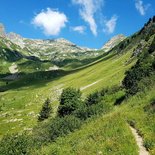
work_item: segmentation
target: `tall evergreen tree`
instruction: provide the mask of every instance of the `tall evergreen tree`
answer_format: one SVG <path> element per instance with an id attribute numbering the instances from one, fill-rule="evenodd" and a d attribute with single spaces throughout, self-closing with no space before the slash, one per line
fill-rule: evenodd
<path id="1" fill-rule="evenodd" d="M 50 115 L 52 108 L 51 107 L 49 98 L 47 98 L 47 99 L 44 103 L 40 112 L 38 119 L 40 121 L 42 121 L 48 118 Z"/>
<path id="2" fill-rule="evenodd" d="M 64 89 L 61 95 L 60 100 L 60 105 L 58 109 L 58 112 L 59 116 L 63 116 L 72 114 L 72 112 L 76 110 L 81 104 L 82 100 L 81 102 L 81 94 L 80 90 L 77 90 L 73 88 L 67 88 L 65 89 Z"/>

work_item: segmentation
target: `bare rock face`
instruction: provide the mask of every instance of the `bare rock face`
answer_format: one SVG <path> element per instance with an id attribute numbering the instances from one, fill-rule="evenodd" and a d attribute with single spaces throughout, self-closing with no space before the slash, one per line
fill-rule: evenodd
<path id="1" fill-rule="evenodd" d="M 97 56 L 95 55 L 100 54 L 96 52 L 92 52 L 92 51 L 96 51 L 95 49 L 91 49 L 83 47 L 78 46 L 75 44 L 63 38 L 53 39 L 45 39 L 47 40 L 39 39 L 33 39 L 25 38 L 16 33 L 12 32 L 6 34 L 5 31 L 3 24 L 0 24 L 0 37 L 2 37 L 3 41 L 3 42 L 9 49 L 19 51 L 23 55 L 30 58 L 37 58 L 40 60 L 47 60 L 58 61 L 62 61 L 65 59 L 85 58 Z"/>
<path id="2" fill-rule="evenodd" d="M 0 37 L 6 37 L 5 29 L 4 25 L 0 23 Z"/>
<path id="3" fill-rule="evenodd" d="M 93 50 L 91 49 L 78 46 L 71 42 L 67 40 L 62 38 L 56 39 L 49 39 L 45 40 L 39 39 L 33 39 L 25 38 L 13 32 L 7 33 L 5 33 L 5 28 L 3 24 L 0 24 L 0 36 L 2 40 L 3 38 L 3 42 L 9 49 L 14 50 L 10 47 L 14 47 L 18 49 L 13 49 L 24 53 L 21 53 L 27 56 L 40 58 L 38 59 L 43 60 L 52 60 L 56 58 L 59 59 L 64 59 L 70 57 L 76 57 L 76 55 L 80 55 L 82 53 Z"/>
<path id="4" fill-rule="evenodd" d="M 21 38 L 23 37 L 15 33 L 11 32 L 7 34 L 7 38 L 13 42 L 13 43 L 18 45 L 22 48 L 26 47 L 24 45 L 24 44 L 23 40 L 25 39 Z"/>
<path id="5" fill-rule="evenodd" d="M 115 36 L 108 41 L 102 48 L 105 52 L 108 52 L 109 51 L 118 44 L 126 38 L 123 34 L 118 34 L 120 35 Z"/>

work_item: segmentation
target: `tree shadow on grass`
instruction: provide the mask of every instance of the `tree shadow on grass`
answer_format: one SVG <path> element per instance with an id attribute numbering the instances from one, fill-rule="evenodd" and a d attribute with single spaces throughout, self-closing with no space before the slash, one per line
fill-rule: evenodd
<path id="1" fill-rule="evenodd" d="M 5 92 L 5 91 L 17 89 L 25 87 L 30 87 L 30 86 L 34 88 L 38 88 L 46 85 L 46 83 L 47 83 L 60 78 L 63 76 L 67 75 L 68 73 L 67 71 L 61 70 L 55 70 L 51 71 L 41 71 L 32 73 L 24 74 L 26 73 L 21 73 L 17 76 L 19 76 L 19 78 L 13 80 L 9 80 L 5 78 L 1 78 L 0 81 L 4 84 L 0 86 L 0 92 Z M 0 77 L 4 77 L 4 75 L 0 75 Z M 6 75 L 8 75 L 7 73 Z"/>
<path id="2" fill-rule="evenodd" d="M 48 71 L 40 71 L 31 73 L 27 73 L 21 72 L 23 73 L 18 73 L 19 78 L 17 78 L 13 80 L 9 80 L 5 78 L 7 76 L 12 75 L 8 73 L 4 74 L 0 74 L 0 82 L 3 82 L 3 85 L 0 85 L 0 92 L 5 92 L 5 91 L 17 89 L 25 87 L 29 87 L 38 88 L 44 86 L 49 82 L 60 79 L 61 77 L 78 72 L 79 71 L 85 69 L 94 65 L 101 62 L 111 58 L 112 57 L 116 55 L 116 53 L 112 53 L 114 54 L 106 54 L 103 58 L 99 60 L 81 67 L 71 70 L 61 70 L 63 69 Z"/>
<path id="3" fill-rule="evenodd" d="M 124 95 L 116 99 L 115 104 L 114 102 L 115 107 L 117 105 L 121 105 L 124 100 L 126 99 L 126 95 Z"/>

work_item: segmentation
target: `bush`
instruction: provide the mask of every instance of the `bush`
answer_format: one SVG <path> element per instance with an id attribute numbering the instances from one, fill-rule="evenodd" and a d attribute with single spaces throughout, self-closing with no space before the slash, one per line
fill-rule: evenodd
<path id="1" fill-rule="evenodd" d="M 127 94 L 133 95 L 137 93 L 140 89 L 139 86 L 139 82 L 146 77 L 149 77 L 153 72 L 153 63 L 154 59 L 148 52 L 144 50 L 139 56 L 137 63 L 128 71 L 127 70 L 126 75 L 122 83 L 124 87 L 126 90 Z"/>
<path id="2" fill-rule="evenodd" d="M 60 106 L 58 108 L 58 112 L 59 116 L 65 117 L 64 116 L 72 114 L 79 106 L 80 108 L 81 102 L 82 104 L 81 98 L 81 94 L 80 90 L 77 90 L 73 88 L 68 88 L 64 89 L 61 95 L 60 100 Z"/>
<path id="3" fill-rule="evenodd" d="M 30 149 L 32 146 L 32 142 L 30 141 L 30 137 L 26 134 L 21 135 L 17 135 L 13 134 L 14 135 L 9 135 L 3 136 L 5 137 L 1 140 L 0 145 L 0 154 L 3 155 L 28 155 L 30 151 Z"/>
<path id="4" fill-rule="evenodd" d="M 148 53 L 153 53 L 155 50 L 155 36 L 150 46 L 148 51 L 150 52 Z"/>
<path id="5" fill-rule="evenodd" d="M 111 108 L 112 107 L 108 104 L 104 103 L 100 102 L 102 103 L 92 105 L 90 106 L 83 106 L 74 112 L 74 115 L 82 120 L 85 120 L 93 116 L 95 116 L 108 112 Z"/>
<path id="6" fill-rule="evenodd" d="M 97 91 L 97 92 L 94 93 L 89 95 L 86 100 L 85 102 L 87 106 L 90 106 L 94 104 L 98 104 L 102 99 L 101 93 Z"/>
<path id="7" fill-rule="evenodd" d="M 150 104 L 149 104 L 144 107 L 144 111 L 147 112 L 149 112 L 149 114 L 154 114 L 155 112 L 155 98 L 152 98 L 150 102 Z"/>
<path id="8" fill-rule="evenodd" d="M 109 89 L 107 88 L 103 88 L 100 92 L 101 96 L 105 96 L 105 93 L 106 95 Z"/>
<path id="9" fill-rule="evenodd" d="M 42 121 L 46 119 L 50 116 L 51 110 L 52 109 L 50 104 L 50 100 L 48 98 L 44 103 L 40 112 L 38 119 L 40 121 Z"/>
<path id="10" fill-rule="evenodd" d="M 70 133 L 71 132 L 72 132 L 76 129 L 80 128 L 82 122 L 80 121 L 81 120 L 72 115 L 68 115 L 70 116 L 60 117 L 56 117 L 52 122 L 49 128 L 49 132 L 50 134 L 51 140 L 55 140 L 57 137 L 64 136 Z"/>
<path id="11" fill-rule="evenodd" d="M 96 92 L 93 94 L 89 95 L 86 101 L 84 102 L 81 101 L 81 92 L 78 90 L 71 88 L 67 88 L 65 89 L 64 89 L 61 95 L 60 101 L 60 105 L 58 109 L 58 113 L 59 115 L 55 118 L 46 122 L 39 124 L 39 127 L 34 128 L 34 141 L 37 142 L 37 146 L 39 146 L 43 143 L 45 144 L 51 141 L 55 140 L 59 137 L 64 136 L 75 130 L 79 128 L 86 119 L 91 117 L 94 116 L 105 113 L 111 110 L 111 106 L 102 102 L 102 97 L 101 92 Z M 105 95 L 109 89 L 105 89 L 103 94 Z"/>

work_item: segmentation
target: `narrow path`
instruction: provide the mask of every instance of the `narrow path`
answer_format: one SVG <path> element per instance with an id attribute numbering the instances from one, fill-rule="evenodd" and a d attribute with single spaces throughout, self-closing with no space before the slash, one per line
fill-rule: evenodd
<path id="1" fill-rule="evenodd" d="M 143 139 L 142 138 L 138 133 L 136 129 L 130 126 L 130 128 L 134 136 L 136 141 L 139 148 L 139 155 L 149 155 L 149 153 L 143 145 Z"/>
<path id="2" fill-rule="evenodd" d="M 82 90 L 87 89 L 87 88 L 92 86 L 96 84 L 101 81 L 101 79 L 93 83 L 86 86 L 80 88 L 80 90 Z"/>

